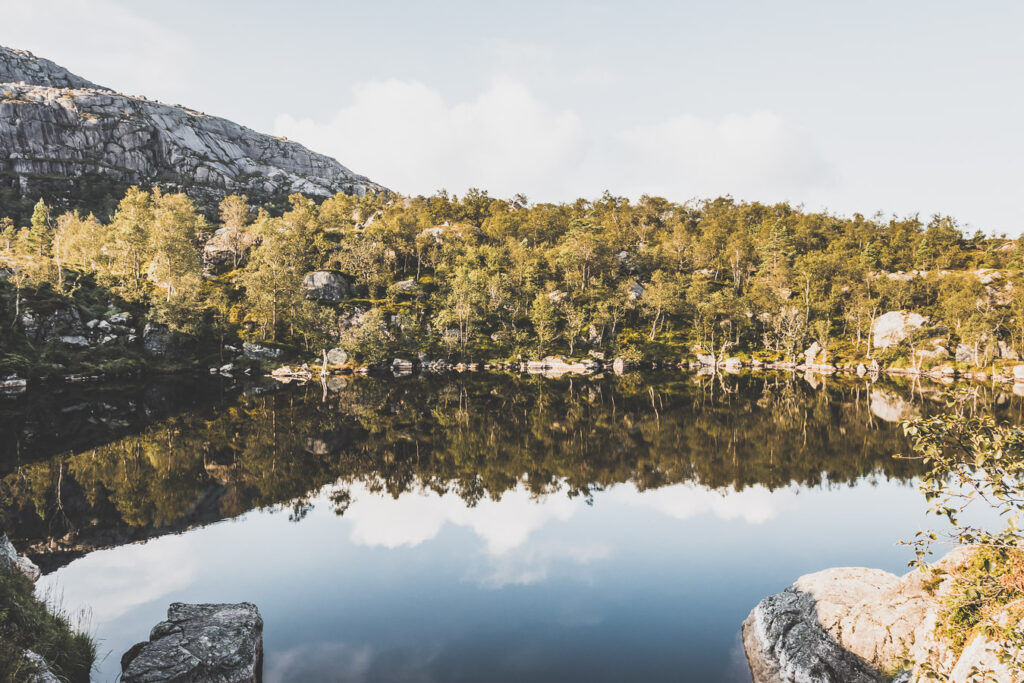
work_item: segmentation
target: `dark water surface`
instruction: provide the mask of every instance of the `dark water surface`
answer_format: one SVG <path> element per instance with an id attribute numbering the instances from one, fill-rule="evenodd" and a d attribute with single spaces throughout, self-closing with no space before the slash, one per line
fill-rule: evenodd
<path id="1" fill-rule="evenodd" d="M 782 375 L 701 377 L 676 372 L 587 378 L 516 378 L 503 375 L 340 379 L 302 387 L 181 380 L 136 386 L 39 391 L 0 400 L 0 497 L 4 528 L 47 572 L 39 589 L 61 595 L 65 609 L 89 609 L 102 656 L 95 680 L 115 680 L 121 654 L 164 617 L 168 603 L 253 601 L 265 619 L 265 681 L 624 681 L 750 681 L 739 639 L 739 624 L 761 597 L 784 588 L 801 574 L 836 565 L 866 565 L 903 573 L 911 552 L 897 543 L 926 524 L 923 501 L 913 485 L 914 463 L 890 457 L 907 449 L 895 420 L 941 409 L 940 388 Z M 979 388 L 977 407 L 1019 422 L 1021 400 L 1002 388 Z"/>

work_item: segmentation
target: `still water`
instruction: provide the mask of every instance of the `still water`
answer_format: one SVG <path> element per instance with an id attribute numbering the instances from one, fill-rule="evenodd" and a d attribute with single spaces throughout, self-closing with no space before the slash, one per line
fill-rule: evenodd
<path id="1" fill-rule="evenodd" d="M 146 637 L 171 602 L 256 602 L 264 618 L 265 681 L 624 681 L 750 681 L 739 639 L 739 624 L 761 597 L 787 587 L 798 575 L 835 565 L 866 565 L 902 573 L 912 553 L 896 543 L 928 524 L 921 497 L 913 486 L 914 463 L 890 457 L 907 449 L 895 420 L 941 409 L 940 388 L 831 379 L 824 383 L 786 375 L 698 377 L 680 372 L 586 378 L 515 378 L 503 375 L 347 379 L 301 387 L 202 381 L 30 394 L 0 402 L 0 494 L 7 533 L 47 571 L 38 590 L 58 594 L 67 610 L 88 610 L 101 654 L 94 680 L 116 680 L 121 652 Z M 1019 421 L 1021 400 L 998 388 L 981 388 L 977 407 Z"/>

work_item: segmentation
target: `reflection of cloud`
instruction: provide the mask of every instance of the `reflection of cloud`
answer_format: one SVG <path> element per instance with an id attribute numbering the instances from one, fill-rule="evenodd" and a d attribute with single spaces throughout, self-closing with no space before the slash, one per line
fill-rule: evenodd
<path id="1" fill-rule="evenodd" d="M 578 568 L 609 556 L 611 551 L 608 547 L 561 543 L 556 545 L 536 548 L 523 548 L 520 552 L 494 557 L 487 574 L 479 579 L 480 584 L 489 588 L 499 588 L 510 585 L 528 585 L 541 582 L 548 578 L 551 566 L 557 561 L 568 561 Z"/>
<path id="2" fill-rule="evenodd" d="M 334 680 L 355 682 L 366 680 L 373 660 L 373 653 L 369 646 L 343 642 L 321 642 L 300 645 L 284 651 L 277 651 L 266 663 L 262 679 L 267 682 L 315 680 L 327 671 L 331 672 Z"/>
<path id="3" fill-rule="evenodd" d="M 486 543 L 488 553 L 494 556 L 501 555 L 523 545 L 531 534 L 551 520 L 567 520 L 575 513 L 579 502 L 562 495 L 549 496 L 539 501 L 521 487 L 504 494 L 500 500 L 483 499 L 474 507 L 467 507 L 465 502 L 455 494 L 449 493 L 442 496 L 430 491 L 406 492 L 395 498 L 373 494 L 361 487 L 353 487 L 353 503 L 345 515 L 353 524 L 352 541 L 361 545 L 387 547 L 414 546 L 436 537 L 446 523 L 471 528 Z"/>
<path id="4" fill-rule="evenodd" d="M 682 520 L 705 514 L 712 514 L 722 520 L 740 519 L 751 524 L 761 524 L 776 517 L 782 510 L 793 506 L 797 491 L 791 488 L 772 491 L 760 485 L 751 486 L 740 491 L 731 488 L 715 490 L 693 484 L 679 484 L 641 492 L 632 484 L 623 484 L 615 487 L 606 494 L 614 500 L 635 506 L 653 509 L 667 516 Z"/>
<path id="5" fill-rule="evenodd" d="M 136 607 L 153 601 L 190 585 L 196 575 L 197 567 L 195 556 L 187 546 L 185 537 L 170 537 L 144 544 L 138 544 L 92 553 L 82 560 L 74 562 L 60 572 L 43 577 L 40 581 L 38 591 L 52 590 L 69 607 L 90 606 L 96 624 L 108 623 Z"/>

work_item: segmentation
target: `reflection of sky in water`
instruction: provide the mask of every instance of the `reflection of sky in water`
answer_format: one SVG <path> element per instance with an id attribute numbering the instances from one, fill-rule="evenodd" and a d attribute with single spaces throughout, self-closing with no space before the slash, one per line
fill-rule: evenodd
<path id="1" fill-rule="evenodd" d="M 91 605 L 93 631 L 101 638 L 98 680 L 112 680 L 119 672 L 119 655 L 164 617 L 168 602 L 256 602 L 265 618 L 266 681 L 637 680 L 749 681 L 738 637 L 739 624 L 759 598 L 786 587 L 800 574 L 835 565 L 867 565 L 903 573 L 910 550 L 893 544 L 924 525 L 922 498 L 911 485 L 863 480 L 855 487 L 768 490 L 758 486 L 739 491 L 711 491 L 688 483 L 639 493 L 630 483 L 594 495 L 593 503 L 559 494 L 536 500 L 520 489 L 469 509 L 457 495 L 405 494 L 396 499 L 352 488 L 353 501 L 343 517 L 335 516 L 325 496 L 302 522 L 289 522 L 287 511 L 249 513 L 240 519 L 121 548 L 95 552 L 42 579 L 40 589 L 57 588 L 69 610 Z"/>

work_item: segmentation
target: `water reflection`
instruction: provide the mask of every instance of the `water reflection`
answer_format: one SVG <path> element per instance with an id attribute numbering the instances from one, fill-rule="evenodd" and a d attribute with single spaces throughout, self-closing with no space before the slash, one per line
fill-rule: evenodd
<path id="1" fill-rule="evenodd" d="M 803 573 L 834 565 L 865 564 L 901 572 L 909 553 L 893 544 L 921 527 L 923 506 L 911 484 L 915 464 L 890 457 L 906 447 L 896 421 L 908 412 L 928 413 L 942 408 L 939 388 L 830 379 L 818 387 L 786 375 L 707 377 L 666 373 L 584 379 L 481 376 L 335 379 L 329 387 L 269 387 L 204 383 L 189 389 L 152 387 L 123 394 L 124 420 L 111 400 L 81 440 L 65 429 L 66 450 L 30 429 L 21 434 L 17 454 L 5 453 L 0 484 L 5 529 L 50 572 L 43 584 L 59 588 L 69 607 L 91 606 L 96 630 L 113 656 L 100 667 L 99 680 L 114 678 L 119 654 L 161 619 L 169 601 L 255 601 L 267 622 L 267 680 L 442 680 L 745 680 L 736 628 L 753 604 Z M 94 398 L 85 393 L 48 403 L 30 395 L 3 406 L 26 426 Z M 1019 419 L 1020 400 L 999 389 L 980 388 L 975 407 Z"/>
<path id="2" fill-rule="evenodd" d="M 650 499 L 678 500 L 667 486 L 686 483 L 743 493 L 726 501 L 713 492 L 705 503 L 736 514 L 771 514 L 739 511 L 757 504 L 758 492 L 796 484 L 847 483 L 867 474 L 904 479 L 913 474 L 913 464 L 889 457 L 905 446 L 893 417 L 930 408 L 897 387 L 869 389 L 865 384 L 832 382 L 821 390 L 785 376 L 705 378 L 669 373 L 588 380 L 521 378 L 493 374 L 455 380 L 432 377 L 344 380 L 337 377 L 327 393 L 318 386 L 232 393 L 222 387 L 204 388 L 214 398 L 195 406 L 197 392 L 184 392 L 191 402 L 121 437 L 127 419 L 117 422 L 110 441 L 40 459 L 27 450 L 0 483 L 5 525 L 45 568 L 53 568 L 90 549 L 138 540 L 235 516 L 254 508 L 286 504 L 298 520 L 308 511 L 308 496 L 335 482 L 330 504 L 343 515 L 355 484 L 393 496 L 422 487 L 461 509 L 511 494 L 537 496 L 554 492 L 586 498 L 611 484 L 628 482 L 639 490 L 663 489 Z M 97 440 L 94 422 L 88 422 L 90 440 Z"/>

